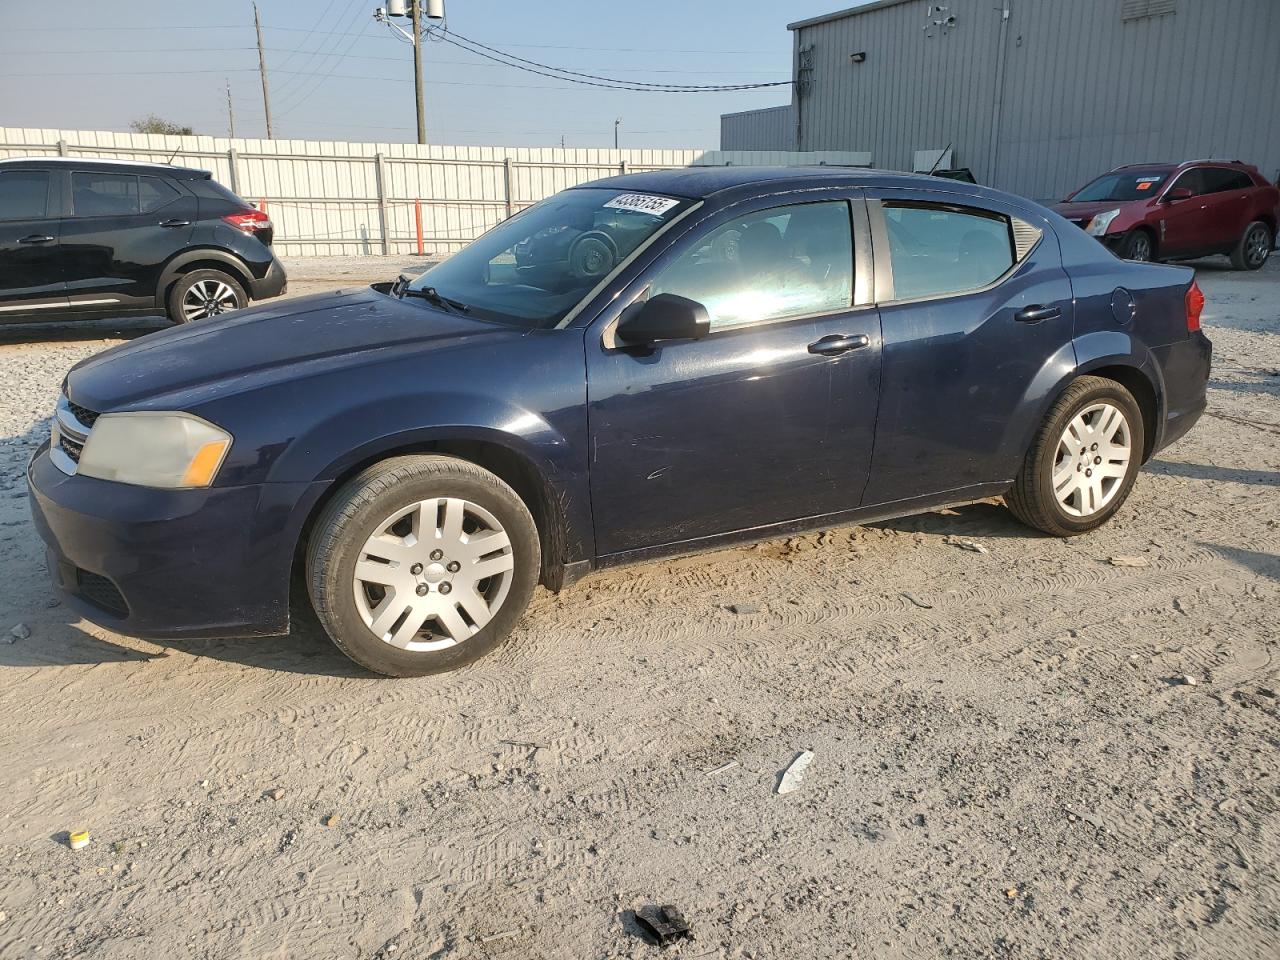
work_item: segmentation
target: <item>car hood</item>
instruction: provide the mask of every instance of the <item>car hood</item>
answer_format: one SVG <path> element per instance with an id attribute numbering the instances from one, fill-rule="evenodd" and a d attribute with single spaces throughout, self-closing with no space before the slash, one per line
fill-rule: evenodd
<path id="1" fill-rule="evenodd" d="M 1118 208 L 1123 210 L 1131 205 L 1134 201 L 1070 202 L 1063 202 L 1052 205 L 1051 209 L 1068 220 L 1086 223 L 1095 216 L 1101 213 Z"/>
<path id="2" fill-rule="evenodd" d="M 192 401 L 240 391 L 271 380 L 370 362 L 387 352 L 438 351 L 479 338 L 510 339 L 524 335 L 523 330 L 444 312 L 419 299 L 400 300 L 370 289 L 356 289 L 281 301 L 160 331 L 109 349 L 74 366 L 64 384 L 71 400 L 98 413 L 129 407 L 146 407 L 179 394 Z"/>

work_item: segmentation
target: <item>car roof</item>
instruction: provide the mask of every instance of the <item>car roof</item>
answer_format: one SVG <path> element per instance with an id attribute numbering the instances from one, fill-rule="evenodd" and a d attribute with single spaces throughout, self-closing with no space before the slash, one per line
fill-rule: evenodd
<path id="1" fill-rule="evenodd" d="M 704 199 L 728 191 L 765 194 L 820 186 L 865 186 L 960 190 L 971 191 L 974 196 L 1003 196 L 1000 192 L 957 181 L 944 181 L 928 175 L 854 167 L 822 165 L 796 167 L 702 166 L 619 175 L 578 185 L 574 188 L 606 188 L 649 192 L 692 199 Z"/>
<path id="2" fill-rule="evenodd" d="M 208 179 L 211 175 L 209 171 L 196 168 L 182 167 L 163 163 L 128 160 L 108 160 L 96 158 L 90 158 L 51 156 L 28 156 L 0 159 L 0 170 L 7 166 L 20 167 L 39 167 L 71 165 L 79 169 L 103 171 L 140 172 L 147 170 L 182 179 Z"/>

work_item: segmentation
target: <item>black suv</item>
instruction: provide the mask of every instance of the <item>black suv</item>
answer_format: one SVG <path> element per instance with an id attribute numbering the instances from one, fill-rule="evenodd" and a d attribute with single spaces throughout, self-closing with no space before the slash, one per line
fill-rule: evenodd
<path id="1" fill-rule="evenodd" d="M 268 217 L 213 180 L 207 171 L 150 163 L 43 157 L 0 160 L 0 322 L 152 315 L 161 310 L 178 324 L 240 308 L 249 302 L 279 295 L 286 289 L 285 271 L 271 250 L 273 227 Z"/>

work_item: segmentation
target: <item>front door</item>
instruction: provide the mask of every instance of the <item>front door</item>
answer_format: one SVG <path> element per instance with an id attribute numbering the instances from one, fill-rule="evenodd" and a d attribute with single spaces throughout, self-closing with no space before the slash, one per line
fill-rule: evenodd
<path id="1" fill-rule="evenodd" d="M 863 202 L 858 194 L 823 190 L 801 203 L 759 199 L 711 214 L 693 226 L 624 291 L 587 332 L 587 368 L 591 445 L 590 478 L 598 556 L 696 541 L 702 538 L 858 507 L 865 486 L 874 433 L 879 383 L 880 324 L 868 287 L 869 244 Z M 637 299 L 659 293 L 677 293 L 705 304 L 712 320 L 711 332 L 702 340 L 665 343 L 650 349 L 627 348 L 611 335 L 619 312 Z"/>
<path id="2" fill-rule="evenodd" d="M 1158 255 L 1170 257 L 1187 257 L 1199 255 L 1213 249 L 1215 242 L 1214 217 L 1207 191 L 1205 172 L 1202 168 L 1193 168 L 1183 172 L 1167 189 L 1161 200 L 1158 245 Z M 1171 191 L 1182 188 L 1192 190 L 1192 196 L 1179 199 L 1171 199 Z"/>
<path id="3" fill-rule="evenodd" d="M 865 502 L 867 506 L 951 493 L 961 500 L 967 490 L 1012 479 L 1023 456 L 1034 404 L 1025 402 L 1036 381 L 1074 367 L 1072 291 L 1051 226 L 1042 218 L 993 198 L 980 201 L 935 190 L 868 190 L 877 272 L 877 290 L 884 336 L 881 399 L 876 446 Z"/>
<path id="4" fill-rule="evenodd" d="M 68 293 L 72 308 L 89 313 L 109 312 L 114 309 L 144 309 L 156 306 L 157 286 L 165 262 L 189 243 L 197 216 L 197 200 L 163 177 L 95 171 L 73 171 L 70 177 L 71 215 L 64 223 L 62 238 L 67 273 Z"/>
<path id="5" fill-rule="evenodd" d="M 0 320 L 64 308 L 67 302 L 59 253 L 58 180 L 52 171 L 24 167 L 0 171 Z"/>

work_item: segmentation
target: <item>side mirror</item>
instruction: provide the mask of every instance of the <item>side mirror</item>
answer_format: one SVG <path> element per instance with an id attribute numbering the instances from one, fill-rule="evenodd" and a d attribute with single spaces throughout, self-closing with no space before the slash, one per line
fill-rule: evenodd
<path id="1" fill-rule="evenodd" d="M 1194 197 L 1194 192 L 1189 187 L 1174 187 L 1166 194 L 1164 198 L 1166 202 L 1171 202 L 1188 199 Z"/>
<path id="2" fill-rule="evenodd" d="M 617 329 L 617 338 L 628 344 L 643 345 L 664 341 L 701 339 L 710 332 L 710 319 L 706 307 L 697 301 L 674 294 L 664 293 L 631 305 L 622 312 Z"/>

